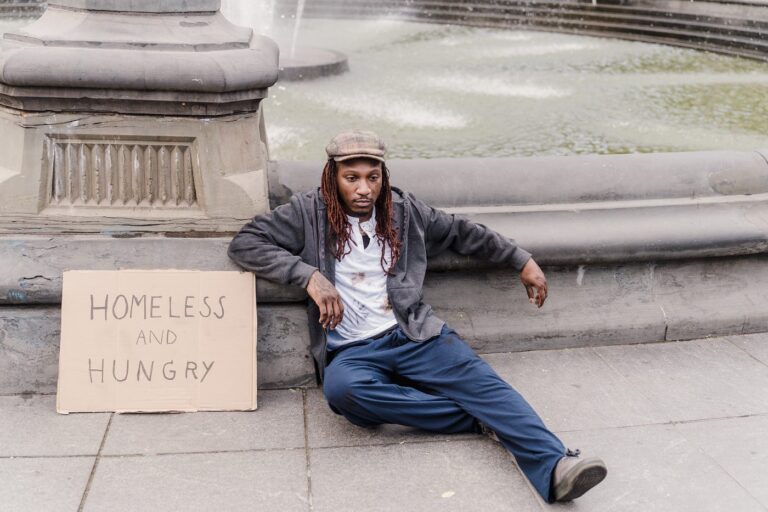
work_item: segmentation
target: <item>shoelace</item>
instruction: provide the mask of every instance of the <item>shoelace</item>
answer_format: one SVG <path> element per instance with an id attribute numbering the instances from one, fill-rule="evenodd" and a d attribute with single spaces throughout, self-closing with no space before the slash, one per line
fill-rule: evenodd
<path id="1" fill-rule="evenodd" d="M 568 456 L 572 457 L 576 457 L 580 456 L 581 452 L 580 449 L 571 450 L 573 449 L 567 449 L 565 455 Z"/>

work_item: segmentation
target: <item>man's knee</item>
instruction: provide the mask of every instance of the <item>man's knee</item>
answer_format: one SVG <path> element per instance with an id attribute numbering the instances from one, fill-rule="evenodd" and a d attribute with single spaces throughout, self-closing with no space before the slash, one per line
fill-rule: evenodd
<path id="1" fill-rule="evenodd" d="M 336 405 L 342 397 L 344 385 L 339 378 L 332 373 L 326 370 L 323 382 L 323 393 L 327 401 L 336 412 Z"/>
<path id="2" fill-rule="evenodd" d="M 326 371 L 323 386 L 323 392 L 329 404 L 335 409 L 348 410 L 358 404 L 365 393 L 366 389 L 374 380 L 361 378 L 361 376 L 351 372 L 346 372 L 336 367 L 333 371 Z"/>

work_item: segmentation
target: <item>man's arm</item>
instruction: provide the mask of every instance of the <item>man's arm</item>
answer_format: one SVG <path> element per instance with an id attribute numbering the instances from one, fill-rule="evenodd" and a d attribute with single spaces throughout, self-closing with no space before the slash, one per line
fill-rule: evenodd
<path id="1" fill-rule="evenodd" d="M 298 255 L 304 247 L 305 240 L 303 215 L 299 198 L 294 195 L 288 203 L 280 206 L 268 214 L 256 216 L 240 230 L 230 243 L 228 250 L 229 257 L 242 267 L 253 272 L 260 277 L 283 284 L 290 284 L 306 288 L 311 276 L 317 269 L 303 261 Z"/>
<path id="2" fill-rule="evenodd" d="M 320 309 L 320 323 L 325 327 L 335 328 L 342 320 L 344 308 L 340 296 L 335 288 L 315 267 L 304 262 L 298 254 L 303 250 L 305 242 L 305 228 L 300 199 L 294 195 L 288 204 L 281 205 L 270 214 L 256 216 L 234 237 L 229 246 L 228 254 L 237 264 L 263 278 L 283 284 L 290 284 L 303 287 Z"/>
<path id="3" fill-rule="evenodd" d="M 529 253 L 517 245 L 516 242 L 481 224 L 473 222 L 466 218 L 436 209 L 417 199 L 410 197 L 425 221 L 425 234 L 428 256 L 439 254 L 447 249 L 451 249 L 460 254 L 477 256 L 498 264 L 509 264 L 519 272 L 521 280 L 526 289 L 529 301 L 541 307 L 546 299 L 548 290 L 546 277 Z"/>

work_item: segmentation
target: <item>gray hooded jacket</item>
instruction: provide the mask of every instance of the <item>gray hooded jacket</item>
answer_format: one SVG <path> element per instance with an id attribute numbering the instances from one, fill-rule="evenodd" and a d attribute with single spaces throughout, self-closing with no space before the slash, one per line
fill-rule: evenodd
<path id="1" fill-rule="evenodd" d="M 444 322 L 435 316 L 430 305 L 423 303 L 422 287 L 429 258 L 449 249 L 463 255 L 474 255 L 499 264 L 507 264 L 520 271 L 531 256 L 513 241 L 482 225 L 431 207 L 410 194 L 393 187 L 392 194 L 395 227 L 402 243 L 401 253 L 392 273 L 387 279 L 387 290 L 396 320 L 407 336 L 418 343 L 439 335 Z M 242 228 L 230 243 L 228 254 L 237 264 L 263 278 L 283 284 L 289 284 L 306 288 L 312 274 L 318 269 L 331 283 L 335 283 L 335 259 L 325 242 L 327 235 L 326 206 L 319 189 L 309 192 L 292 196 L 289 202 L 274 209 L 270 214 L 258 215 Z M 320 382 L 326 363 L 326 335 L 319 323 L 319 309 L 313 301 L 308 300 L 310 347 Z"/>

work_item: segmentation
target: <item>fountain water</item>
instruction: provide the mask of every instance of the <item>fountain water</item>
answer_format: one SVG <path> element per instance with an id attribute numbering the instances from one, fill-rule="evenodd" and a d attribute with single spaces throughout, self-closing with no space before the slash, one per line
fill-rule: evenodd
<path id="1" fill-rule="evenodd" d="M 230 0 L 222 0 L 222 11 L 228 18 L 241 24 L 253 27 L 257 32 L 277 37 L 281 48 L 279 76 L 282 81 L 298 81 L 344 73 L 349 69 L 347 57 L 342 52 L 316 47 L 306 47 L 298 45 L 305 0 L 299 0 L 292 19 L 276 18 L 276 0 L 258 0 L 254 1 Z M 289 37 L 280 38 L 283 27 L 291 26 Z"/>
<path id="2" fill-rule="evenodd" d="M 250 0 L 246 2 L 239 0 L 221 0 L 221 12 L 229 19 L 234 21 L 239 24 L 252 27 L 257 32 L 271 37 L 276 13 L 276 0 Z"/>
<path id="3" fill-rule="evenodd" d="M 297 45 L 304 9 L 305 4 L 305 0 L 298 0 L 294 27 L 293 34 L 291 42 L 290 53 L 291 58 L 295 58 Z"/>
<path id="4" fill-rule="evenodd" d="M 302 21 L 302 39 L 306 45 L 328 44 L 346 53 L 355 66 L 348 74 L 307 83 L 284 83 L 273 89 L 265 104 L 272 158 L 281 159 L 313 159 L 335 131 L 348 126 L 372 126 L 391 142 L 393 158 L 490 157 L 731 149 L 747 150 L 763 146 L 768 123 L 764 98 L 768 93 L 768 65 L 761 62 L 655 44 L 541 32 L 425 24 L 395 20 L 332 20 L 308 18 Z"/>

